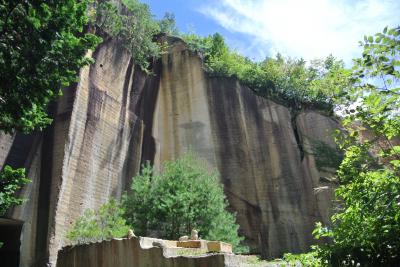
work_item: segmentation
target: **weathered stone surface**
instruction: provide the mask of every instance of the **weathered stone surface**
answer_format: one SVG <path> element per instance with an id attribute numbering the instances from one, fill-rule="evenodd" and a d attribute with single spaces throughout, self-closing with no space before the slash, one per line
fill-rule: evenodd
<path id="1" fill-rule="evenodd" d="M 313 241 L 311 233 L 316 221 L 327 219 L 330 211 L 330 195 L 316 196 L 313 189 L 318 184 L 320 173 L 312 163 L 313 155 L 304 156 L 301 148 L 306 141 L 305 136 L 309 134 L 322 142 L 329 138 L 328 144 L 332 144 L 332 139 L 326 134 L 337 125 L 333 120 L 318 114 L 318 120 L 312 125 L 315 129 L 305 124 L 310 122 L 308 113 L 299 115 L 298 119 L 293 118 L 288 108 L 257 96 L 249 89 L 239 84 L 236 80 L 218 77 L 208 77 L 202 69 L 202 63 L 200 59 L 186 50 L 182 43 L 177 43 L 169 54 L 163 57 L 159 96 L 154 118 L 153 134 L 156 143 L 154 162 L 159 169 L 162 162 L 175 158 L 190 150 L 206 160 L 211 166 L 218 168 L 232 210 L 236 211 L 241 230 L 253 252 L 260 252 L 266 257 L 279 257 L 286 251 L 299 252 L 307 250 Z M 297 128 L 303 131 L 298 134 Z"/>
<path id="2" fill-rule="evenodd" d="M 73 247 L 67 247 L 60 251 L 56 267 L 96 267 L 100 266 L 107 267 L 123 267 L 127 266 L 138 267 L 160 266 L 165 267 L 207 267 L 205 266 L 221 267 L 225 266 L 224 254 L 218 254 L 206 256 L 191 257 L 187 256 L 169 257 L 164 256 L 164 248 L 154 247 L 142 248 L 138 238 L 130 238 L 132 239 L 114 240 Z"/>
<path id="3" fill-rule="evenodd" d="M 203 70 L 201 60 L 196 54 L 189 52 L 181 41 L 176 40 L 169 54 L 164 55 L 159 63 L 155 63 L 154 75 L 148 76 L 136 68 L 129 54 L 114 41 L 108 40 L 93 53 L 96 63 L 82 70 L 76 88 L 68 88 L 62 97 L 51 108 L 55 123 L 42 133 L 37 133 L 27 136 L 19 134 L 12 136 L 0 135 L 0 166 L 7 164 L 17 167 L 25 166 L 32 181 L 21 193 L 30 200 L 24 205 L 9 211 L 6 217 L 23 220 L 21 266 L 43 265 L 46 261 L 55 262 L 58 249 L 65 244 L 64 235 L 76 218 L 87 208 L 96 208 L 111 197 L 119 197 L 139 168 L 140 164 L 150 160 L 159 170 L 163 161 L 175 158 L 190 150 L 194 151 L 212 167 L 218 169 L 232 210 L 236 211 L 241 233 L 246 236 L 246 241 L 253 251 L 262 253 L 266 257 L 279 257 L 285 252 L 299 252 L 307 250 L 312 242 L 311 232 L 316 221 L 329 219 L 331 191 L 315 195 L 313 188 L 322 185 L 320 177 L 330 176 L 331 170 L 318 170 L 313 153 L 304 153 L 310 141 L 310 137 L 334 145 L 328 132 L 336 127 L 336 121 L 312 111 L 303 113 L 294 118 L 288 108 L 254 95 L 252 91 L 232 79 L 208 76 Z"/>
<path id="4" fill-rule="evenodd" d="M 334 131 L 339 128 L 339 123 L 332 119 L 328 119 L 327 117 L 316 112 L 309 111 L 301 114 L 296 118 L 296 123 L 300 140 L 302 145 L 303 155 L 302 166 L 305 173 L 312 183 L 312 187 L 314 188 L 315 204 L 315 209 L 311 215 L 317 218 L 325 224 L 329 224 L 331 213 L 334 185 L 329 180 L 334 174 L 337 166 L 335 166 L 335 157 L 339 157 L 336 145 L 333 138 Z M 316 148 L 322 147 L 320 146 L 327 148 L 321 151 Z M 322 190 L 318 190 L 318 188 L 322 188 Z"/>
<path id="5" fill-rule="evenodd" d="M 192 248 L 207 249 L 207 241 L 205 240 L 189 240 L 187 241 L 178 241 L 177 243 L 177 247 L 188 248 Z"/>
<path id="6" fill-rule="evenodd" d="M 47 262 L 55 262 L 58 249 L 64 244 L 65 234 L 75 220 L 86 208 L 96 208 L 112 197 L 119 197 L 140 167 L 143 135 L 145 125 L 141 117 L 144 112 L 140 107 L 144 97 L 152 97 L 152 90 L 158 90 L 157 77 L 149 77 L 135 67 L 129 54 L 113 40 L 107 40 L 93 53 L 96 63 L 82 70 L 77 88 L 69 88 L 51 109 L 55 121 L 44 133 L 26 136 L 17 134 L 10 146 L 10 136 L 0 136 L 1 157 L 6 157 L 5 163 L 17 167 L 27 167 L 28 176 L 34 181 L 23 190 L 22 195 L 29 199 L 26 204 L 9 212 L 7 217 L 24 221 L 22 240 L 21 266 L 43 265 Z M 149 100 L 150 104 L 156 100 Z"/>
<path id="7" fill-rule="evenodd" d="M 3 166 L 5 162 L 7 156 L 13 142 L 14 136 L 7 134 L 1 133 L 0 131 L 0 166 Z"/>
<path id="8" fill-rule="evenodd" d="M 173 251 L 165 247 L 143 247 L 142 244 L 148 242 L 142 238 L 122 239 L 116 239 L 72 247 L 64 247 L 58 254 L 57 267 L 96 267 L 100 266 L 105 267 L 151 267 L 155 266 L 170 267 L 272 267 L 295 266 L 283 261 L 265 262 L 261 262 L 253 256 L 248 256 L 236 255 L 229 253 L 206 253 L 201 249 L 173 248 Z M 300 261 L 296 266 L 302 267 Z"/>
<path id="9" fill-rule="evenodd" d="M 228 243 L 217 241 L 208 241 L 207 243 L 207 247 L 208 251 L 214 252 L 231 253 L 232 253 L 232 245 Z"/>

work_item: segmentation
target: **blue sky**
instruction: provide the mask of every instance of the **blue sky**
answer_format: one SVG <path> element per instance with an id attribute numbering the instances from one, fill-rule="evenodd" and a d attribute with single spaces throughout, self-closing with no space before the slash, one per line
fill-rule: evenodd
<path id="1" fill-rule="evenodd" d="M 203 0 L 141 0 L 149 5 L 153 13 L 157 18 L 161 18 L 165 12 L 171 12 L 175 14 L 178 26 L 181 31 L 187 31 L 191 30 L 201 35 L 207 35 L 219 31 L 225 38 L 230 47 L 255 60 L 261 60 L 268 56 L 272 56 L 279 52 L 287 56 L 302 58 L 308 60 L 327 57 L 330 53 L 339 58 L 344 59 L 347 64 L 351 63 L 351 58 L 358 57 L 361 51 L 357 43 L 366 34 L 373 34 L 380 31 L 386 26 L 400 26 L 400 0 L 221 0 L 217 1 Z"/>

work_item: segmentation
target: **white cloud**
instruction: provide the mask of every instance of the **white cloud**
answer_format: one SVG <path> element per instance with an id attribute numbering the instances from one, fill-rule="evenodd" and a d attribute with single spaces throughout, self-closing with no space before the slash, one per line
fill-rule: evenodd
<path id="1" fill-rule="evenodd" d="M 381 31 L 386 26 L 397 26 L 400 22 L 400 1 L 396 0 L 295 0 L 221 0 L 217 2 L 205 4 L 199 11 L 214 20 L 223 27 L 232 32 L 245 34 L 249 35 L 249 44 L 244 53 L 251 54 L 255 57 L 260 58 L 280 52 L 286 55 L 296 57 L 302 57 L 308 60 L 316 58 L 322 58 L 332 53 L 336 57 L 344 59 L 347 63 L 351 62 L 351 58 L 359 56 L 360 50 L 358 42 L 366 34 L 373 34 Z"/>

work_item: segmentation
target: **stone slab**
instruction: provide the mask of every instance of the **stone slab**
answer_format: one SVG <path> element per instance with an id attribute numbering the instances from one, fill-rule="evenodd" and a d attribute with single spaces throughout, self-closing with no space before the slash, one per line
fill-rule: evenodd
<path id="1" fill-rule="evenodd" d="M 207 247 L 207 241 L 203 240 L 191 240 L 187 241 L 177 241 L 177 245 L 178 247 L 189 248 L 193 248 L 206 249 Z"/>
<path id="2" fill-rule="evenodd" d="M 207 248 L 209 252 L 217 252 L 228 253 L 232 253 L 232 245 L 228 243 L 217 241 L 211 241 L 207 242 Z"/>

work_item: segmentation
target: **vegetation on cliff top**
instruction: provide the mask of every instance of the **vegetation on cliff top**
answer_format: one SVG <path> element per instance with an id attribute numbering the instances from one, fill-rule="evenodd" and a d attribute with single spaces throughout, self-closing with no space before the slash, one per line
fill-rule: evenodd
<path id="1" fill-rule="evenodd" d="M 159 33 L 177 34 L 183 37 L 191 49 L 202 52 L 205 62 L 206 69 L 210 74 L 237 78 L 260 95 L 272 98 L 296 109 L 311 107 L 331 110 L 333 99 L 339 86 L 330 86 L 337 84 L 338 80 L 330 80 L 330 84 L 321 82 L 332 73 L 336 73 L 342 70 L 342 62 L 330 57 L 323 61 L 314 61 L 308 68 L 304 60 L 286 59 L 278 55 L 277 58 L 268 58 L 261 62 L 254 62 L 229 49 L 220 34 L 207 37 L 202 37 L 192 34 L 180 34 L 176 26 L 173 14 L 169 13 L 160 21 L 154 19 L 147 5 L 135 0 L 125 0 L 118 6 L 110 0 L 98 0 L 90 4 L 88 0 L 83 1 L 65 0 L 62 1 L 4 1 L 0 3 L 1 18 L 0 25 L 0 130 L 9 133 L 14 130 L 30 132 L 36 129 L 42 129 L 52 122 L 46 111 L 49 102 L 59 96 L 62 88 L 76 81 L 79 69 L 93 61 L 85 57 L 86 51 L 95 47 L 101 39 L 92 34 L 83 32 L 89 23 L 96 34 L 106 38 L 111 36 L 119 40 L 131 53 L 136 63 L 144 70 L 150 69 L 149 58 L 159 57 L 163 50 L 163 44 L 158 43 L 153 37 Z"/>
<path id="2" fill-rule="evenodd" d="M 207 37 L 201 37 L 194 34 L 185 34 L 181 35 L 188 45 L 191 50 L 200 52 L 204 58 L 205 70 L 213 76 L 233 77 L 238 79 L 242 84 L 246 85 L 257 94 L 274 100 L 294 110 L 307 109 L 318 109 L 332 112 L 335 98 L 337 98 L 343 90 L 350 86 L 351 82 L 347 79 L 347 71 L 345 70 L 343 61 L 335 59 L 332 55 L 323 60 L 316 60 L 312 61 L 307 65 L 303 59 L 299 59 L 285 58 L 279 54 L 274 58 L 267 58 L 260 62 L 253 61 L 241 55 L 227 46 L 223 38 L 220 34 L 217 33 Z"/>
<path id="3" fill-rule="evenodd" d="M 222 36 L 217 33 L 207 37 L 202 37 L 195 34 L 188 34 L 180 33 L 175 23 L 174 14 L 168 13 L 159 22 L 153 19 L 147 5 L 143 4 L 136 0 L 123 0 L 128 14 L 124 8 L 118 8 L 109 1 L 98 1 L 95 11 L 95 26 L 109 35 L 118 39 L 131 53 L 136 63 L 144 70 L 149 70 L 149 58 L 159 57 L 163 50 L 163 44 L 154 39 L 154 35 L 160 32 L 181 37 L 191 50 L 199 52 L 203 57 L 206 71 L 214 76 L 233 77 L 237 78 L 242 84 L 246 85 L 259 95 L 272 99 L 295 110 L 311 108 L 332 111 L 334 99 L 343 87 L 348 86 L 347 79 L 337 79 L 343 70 L 343 62 L 330 56 L 323 60 L 311 61 L 308 67 L 304 59 L 297 59 L 285 58 L 278 54 L 276 58 L 267 58 L 261 62 L 255 62 L 230 49 L 226 44 Z M 336 79 L 331 79 L 332 75 Z"/>
<path id="4" fill-rule="evenodd" d="M 158 22 L 154 20 L 148 6 L 136 0 L 122 0 L 122 6 L 116 6 L 116 4 L 108 0 L 97 0 L 91 10 L 91 20 L 96 29 L 96 32 L 102 36 L 115 38 L 129 51 L 135 63 L 145 71 L 149 69 L 149 60 L 160 55 L 162 48 L 161 44 L 154 40 L 154 36 L 160 32 L 160 26 Z"/>

